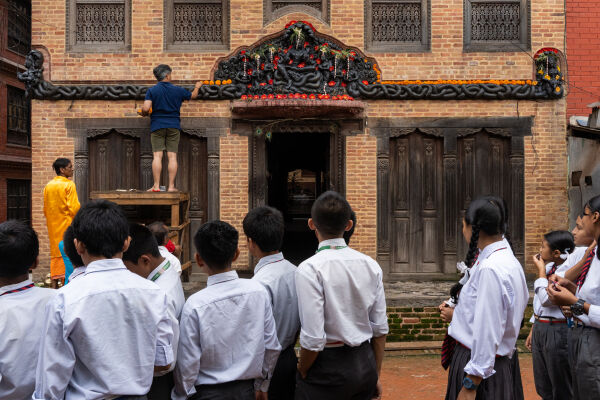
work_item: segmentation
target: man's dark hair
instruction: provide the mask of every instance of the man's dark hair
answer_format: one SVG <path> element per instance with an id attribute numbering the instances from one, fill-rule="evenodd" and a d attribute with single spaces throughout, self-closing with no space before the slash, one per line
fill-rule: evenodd
<path id="1" fill-rule="evenodd" d="M 61 173 L 60 169 L 62 168 L 66 168 L 70 163 L 71 165 L 71 160 L 67 158 L 59 158 L 54 161 L 54 162 L 52 166 L 56 173 L 56 175 L 60 175 Z"/>
<path id="2" fill-rule="evenodd" d="M 123 261 L 129 261 L 135 264 L 142 255 L 150 255 L 157 258 L 161 256 L 158 247 L 155 237 L 149 229 L 143 225 L 132 223 L 129 227 L 129 236 L 131 237 L 131 241 L 127 251 L 123 253 Z"/>
<path id="3" fill-rule="evenodd" d="M 350 242 L 350 240 L 355 230 L 357 222 L 356 214 L 353 209 L 352 211 L 351 209 L 351 215 L 350 220 L 352 220 L 353 224 L 350 230 L 346 231 L 344 231 L 343 236 L 344 240 L 348 246 Z"/>
<path id="4" fill-rule="evenodd" d="M 147 226 L 147 227 L 154 236 L 155 239 L 159 246 L 161 246 L 164 244 L 169 232 L 164 223 L 160 221 L 155 221 Z"/>
<path id="5" fill-rule="evenodd" d="M 160 64 L 153 69 L 153 73 L 157 81 L 162 81 L 168 74 L 172 72 L 172 70 L 170 66 L 165 64 Z"/>
<path id="6" fill-rule="evenodd" d="M 75 237 L 72 226 L 69 226 L 66 230 L 63 236 L 63 248 L 65 253 L 75 268 L 85 266 L 81 258 L 76 249 L 74 242 Z"/>
<path id="7" fill-rule="evenodd" d="M 0 277 L 11 278 L 26 274 L 36 261 L 39 253 L 39 242 L 36 232 L 28 225 L 21 221 L 13 220 L 9 220 L 0 224 Z"/>
<path id="8" fill-rule="evenodd" d="M 315 201 L 312 206 L 311 215 L 314 224 L 321 234 L 333 237 L 341 237 L 349 220 L 351 219 L 351 207 L 344 197 L 334 191 L 327 191 L 320 195 Z"/>
<path id="9" fill-rule="evenodd" d="M 243 229 L 246 236 L 251 239 L 257 244 L 261 251 L 266 253 L 280 250 L 282 245 L 285 228 L 283 216 L 281 212 L 273 207 L 265 206 L 261 206 L 253 209 L 246 215 L 243 221 Z"/>
<path id="10" fill-rule="evenodd" d="M 96 200 L 88 203 L 79 210 L 72 222 L 73 231 L 76 239 L 85 245 L 88 253 L 95 256 L 101 256 L 107 258 L 112 258 L 116 254 L 123 250 L 124 243 L 129 234 L 129 224 L 121 208 L 115 203 L 105 200 Z"/>
<path id="11" fill-rule="evenodd" d="M 230 266 L 235 256 L 238 245 L 239 233 L 234 227 L 227 223 L 219 220 L 215 220 L 204 224 L 199 228 L 194 237 L 194 243 L 198 254 L 203 261 L 213 270 L 219 271 L 225 269 Z"/>

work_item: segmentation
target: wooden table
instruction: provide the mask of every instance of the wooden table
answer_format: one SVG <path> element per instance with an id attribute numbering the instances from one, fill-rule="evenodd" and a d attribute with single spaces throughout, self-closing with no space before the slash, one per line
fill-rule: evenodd
<path id="1" fill-rule="evenodd" d="M 93 192 L 89 195 L 91 199 L 105 199 L 124 206 L 170 206 L 170 221 L 167 225 L 170 232 L 174 233 L 173 241 L 182 247 L 182 253 L 180 257 L 184 274 L 184 280 L 187 280 L 189 276 L 189 271 L 185 271 L 191 266 L 191 261 L 187 244 L 189 243 L 189 235 L 185 234 L 190 223 L 189 218 L 189 193 L 181 192 L 158 192 L 136 191 L 105 191 L 103 192 Z"/>

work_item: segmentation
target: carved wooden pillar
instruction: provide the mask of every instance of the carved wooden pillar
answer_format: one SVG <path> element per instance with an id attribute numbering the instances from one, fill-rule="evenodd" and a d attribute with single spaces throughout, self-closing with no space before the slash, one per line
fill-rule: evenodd
<path id="1" fill-rule="evenodd" d="M 457 131 L 454 129 L 448 129 L 444 131 L 443 174 L 443 185 L 444 237 L 443 273 L 452 273 L 456 271 L 457 253 L 457 236 L 459 223 L 458 208 L 457 177 L 458 173 L 457 166 Z"/>
<path id="2" fill-rule="evenodd" d="M 377 199 L 377 259 L 383 269 L 384 275 L 384 279 L 388 277 L 390 270 L 390 257 L 391 249 L 390 226 L 390 198 L 391 194 L 389 190 L 390 185 L 389 178 L 390 171 L 389 148 L 390 137 L 377 137 L 377 190 L 378 194 Z"/>
<path id="3" fill-rule="evenodd" d="M 75 132 L 76 137 L 75 138 L 74 165 L 75 170 L 74 173 L 74 181 L 76 185 L 78 198 L 82 205 L 86 204 L 89 198 L 88 180 L 89 176 L 89 153 L 87 136 L 85 130 L 80 130 Z"/>
<path id="4" fill-rule="evenodd" d="M 251 192 L 250 203 L 251 208 L 267 204 L 267 178 L 266 174 L 267 170 L 266 165 L 266 147 L 264 137 L 251 136 L 250 163 L 252 169 L 250 187 Z"/>
<path id="5" fill-rule="evenodd" d="M 511 182 L 510 199 L 506 199 L 509 209 L 509 230 L 514 252 L 517 257 L 523 262 L 524 252 L 524 136 L 511 136 L 511 142 L 510 165 Z"/>
<path id="6" fill-rule="evenodd" d="M 330 183 L 329 181 L 330 187 L 327 189 L 336 191 L 345 196 L 345 136 L 340 131 L 339 125 L 333 123 L 330 132 Z"/>
<path id="7" fill-rule="evenodd" d="M 145 190 L 153 186 L 152 168 L 152 164 L 153 156 L 151 148 L 150 138 L 150 134 L 141 134 L 140 137 L 140 176 L 141 190 Z"/>
<path id="8" fill-rule="evenodd" d="M 220 215 L 219 199 L 220 193 L 220 149 L 219 144 L 220 142 L 219 137 L 210 137 L 207 139 L 208 161 L 208 171 L 207 169 L 208 177 L 208 189 L 207 220 L 211 220 L 218 219 Z"/>

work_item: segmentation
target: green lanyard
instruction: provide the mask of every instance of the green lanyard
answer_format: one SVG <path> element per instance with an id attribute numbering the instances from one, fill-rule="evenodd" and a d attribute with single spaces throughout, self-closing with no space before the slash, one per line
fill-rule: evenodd
<path id="1" fill-rule="evenodd" d="M 155 281 L 166 271 L 170 268 L 170 263 L 168 260 L 167 262 L 151 279 L 151 281 Z"/>
<path id="2" fill-rule="evenodd" d="M 317 253 L 321 251 L 330 249 L 333 250 L 339 250 L 349 247 L 345 245 L 343 246 L 335 246 L 327 245 L 319 248 L 318 249 L 316 252 Z"/>

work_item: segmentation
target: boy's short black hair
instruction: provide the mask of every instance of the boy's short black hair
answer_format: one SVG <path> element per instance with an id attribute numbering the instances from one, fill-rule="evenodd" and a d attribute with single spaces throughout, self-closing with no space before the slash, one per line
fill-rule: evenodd
<path id="1" fill-rule="evenodd" d="M 353 224 L 350 230 L 346 231 L 344 231 L 343 236 L 344 240 L 348 246 L 350 242 L 350 240 L 355 230 L 357 222 L 356 215 L 356 214 L 353 209 L 352 211 L 351 209 L 351 215 L 350 219 L 353 223 Z"/>
<path id="2" fill-rule="evenodd" d="M 52 166 L 55 171 L 56 175 L 60 175 L 61 173 L 60 169 L 62 168 L 66 168 L 70 163 L 71 165 L 71 160 L 67 158 L 59 158 L 54 161 L 54 162 Z"/>
<path id="3" fill-rule="evenodd" d="M 131 238 L 130 244 L 127 251 L 123 253 L 123 261 L 129 261 L 135 264 L 142 255 L 149 254 L 154 257 L 160 257 L 160 254 L 156 240 L 151 231 L 146 227 L 140 224 L 132 223 L 129 227 L 129 235 Z"/>
<path id="4" fill-rule="evenodd" d="M 213 270 L 219 271 L 225 269 L 230 266 L 235 256 L 238 245 L 239 234 L 237 230 L 229 224 L 223 221 L 215 220 L 203 224 L 197 231 L 194 237 L 194 243 L 197 252 L 201 259 Z"/>
<path id="5" fill-rule="evenodd" d="M 65 253 L 75 268 L 85 266 L 81 258 L 76 249 L 74 242 L 75 237 L 72 226 L 69 226 L 65 232 L 63 236 L 63 248 Z"/>
<path id="6" fill-rule="evenodd" d="M 13 220 L 9 220 L 0 224 L 0 277 L 12 278 L 27 274 L 29 270 L 34 264 L 39 254 L 39 242 L 36 232 L 28 225 L 21 221 Z"/>
<path id="7" fill-rule="evenodd" d="M 164 244 L 169 232 L 164 223 L 160 221 L 155 221 L 147 226 L 147 227 L 154 236 L 158 245 L 161 246 Z"/>
<path id="8" fill-rule="evenodd" d="M 165 64 L 160 64 L 153 69 L 153 73 L 158 82 L 165 80 L 164 79 L 168 74 L 172 72 L 172 70 L 170 66 Z"/>
<path id="9" fill-rule="evenodd" d="M 315 201 L 312 206 L 311 215 L 313 222 L 321 234 L 333 237 L 342 237 L 343 233 L 348 222 L 351 218 L 351 207 L 344 197 L 334 191 L 327 191 L 320 195 Z"/>
<path id="10" fill-rule="evenodd" d="M 91 255 L 112 258 L 116 254 L 122 251 L 125 242 L 129 234 L 129 225 L 126 217 L 121 208 L 115 203 L 102 199 L 89 202 L 79 210 L 72 222 L 75 238 L 86 246 L 87 252 Z"/>
<path id="11" fill-rule="evenodd" d="M 273 207 L 265 206 L 261 206 L 253 209 L 246 215 L 243 221 L 243 229 L 246 236 L 251 239 L 257 244 L 261 251 L 266 253 L 280 250 L 283 240 L 285 228 L 283 216 L 281 212 Z"/>

